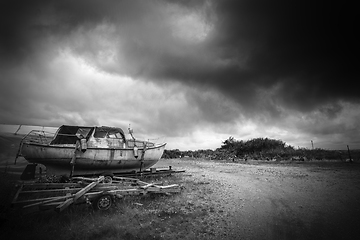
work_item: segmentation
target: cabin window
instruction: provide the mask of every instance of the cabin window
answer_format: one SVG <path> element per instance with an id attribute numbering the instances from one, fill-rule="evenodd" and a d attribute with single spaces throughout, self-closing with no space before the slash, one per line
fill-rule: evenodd
<path id="1" fill-rule="evenodd" d="M 93 128 L 92 127 L 88 127 L 68 126 L 64 125 L 59 128 L 59 129 L 55 137 L 52 141 L 51 144 L 75 144 L 81 135 L 88 140 L 93 130 Z"/>
<path id="2" fill-rule="evenodd" d="M 117 138 L 122 139 L 122 138 L 121 134 L 117 132 L 118 133 L 108 133 L 107 137 L 108 135 L 108 138 Z"/>
<path id="3" fill-rule="evenodd" d="M 86 128 L 79 128 L 77 132 L 76 131 L 76 135 L 79 139 L 82 138 L 87 138 L 91 130 L 92 129 Z"/>
<path id="4" fill-rule="evenodd" d="M 118 132 L 110 132 L 107 134 L 107 138 L 116 140 L 121 142 L 125 141 L 123 139 L 123 136 Z"/>
<path id="5" fill-rule="evenodd" d="M 95 138 L 105 138 L 107 134 L 107 131 L 103 129 L 99 128 L 96 128 L 94 135 Z"/>
<path id="6" fill-rule="evenodd" d="M 95 138 L 103 138 L 116 139 L 122 141 L 122 142 L 126 140 L 125 139 L 123 132 L 122 134 L 118 129 L 111 128 L 107 128 L 103 127 L 101 128 L 96 128 L 94 135 Z"/>

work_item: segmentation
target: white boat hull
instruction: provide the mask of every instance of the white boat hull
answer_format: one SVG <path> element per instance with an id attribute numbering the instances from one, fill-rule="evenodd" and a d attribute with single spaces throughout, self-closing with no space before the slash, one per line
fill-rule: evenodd
<path id="1" fill-rule="evenodd" d="M 108 173 L 119 173 L 144 170 L 149 168 L 157 163 L 163 154 L 166 144 L 163 144 L 147 148 L 143 154 L 144 149 L 138 149 L 137 154 L 137 158 L 133 148 L 87 148 L 85 152 L 80 151 L 76 151 L 74 169 L 73 175 L 95 174 Z M 21 154 L 28 162 L 33 163 L 42 164 L 46 166 L 48 174 L 69 174 L 72 166 L 70 163 L 74 155 L 75 145 L 71 146 L 51 145 L 46 144 L 28 143 L 24 142 L 21 149 Z"/>

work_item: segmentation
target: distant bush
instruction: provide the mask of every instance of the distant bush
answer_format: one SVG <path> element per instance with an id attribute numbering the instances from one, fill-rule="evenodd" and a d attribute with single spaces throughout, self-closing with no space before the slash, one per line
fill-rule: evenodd
<path id="1" fill-rule="evenodd" d="M 181 157 L 183 153 L 178 149 L 171 150 L 167 150 L 165 149 L 163 154 L 162 157 L 162 158 L 169 159 L 175 158 L 179 158 Z"/>
<path id="2" fill-rule="evenodd" d="M 225 150 L 239 158 L 245 158 L 250 155 L 256 158 L 262 158 L 266 157 L 269 158 L 273 158 L 277 156 L 281 156 L 284 157 L 294 150 L 292 146 L 286 146 L 286 143 L 280 140 L 271 139 L 267 138 L 257 138 L 246 141 L 241 141 L 243 140 L 238 141 L 233 138 L 234 137 L 230 137 L 224 141 L 222 146 L 217 150 Z"/>
<path id="3" fill-rule="evenodd" d="M 344 161 L 349 158 L 348 152 L 345 149 L 340 151 L 320 149 L 321 148 L 312 149 L 300 148 L 296 149 L 292 146 L 288 145 L 284 142 L 280 140 L 265 138 L 255 138 L 247 141 L 237 140 L 230 136 L 229 138 L 223 141 L 221 146 L 215 150 L 207 149 L 208 150 L 184 151 L 180 151 L 179 149 L 171 150 L 165 150 L 162 158 L 179 158 L 184 157 L 223 160 L 233 160 L 241 159 L 245 160 L 249 159 L 260 160 L 293 160 L 297 161 L 318 160 L 340 160 Z M 352 153 L 351 158 L 356 160 L 360 160 L 360 151 L 355 149 Z"/>

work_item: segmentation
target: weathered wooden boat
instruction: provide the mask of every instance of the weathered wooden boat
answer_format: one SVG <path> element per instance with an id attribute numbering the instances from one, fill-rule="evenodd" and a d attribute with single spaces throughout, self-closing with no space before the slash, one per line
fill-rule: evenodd
<path id="1" fill-rule="evenodd" d="M 47 173 L 54 174 L 63 174 L 71 176 L 93 174 L 111 174 L 127 172 L 140 172 L 151 167 L 159 161 L 164 151 L 166 143 L 157 144 L 147 141 L 141 141 L 134 138 L 130 129 L 129 130 L 132 139 L 126 139 L 124 132 L 121 128 L 111 127 L 91 127 L 62 125 L 56 133 L 52 136 L 43 131 L 32 131 L 24 137 L 20 145 L 17 157 L 22 155 L 29 163 L 46 165 Z"/>

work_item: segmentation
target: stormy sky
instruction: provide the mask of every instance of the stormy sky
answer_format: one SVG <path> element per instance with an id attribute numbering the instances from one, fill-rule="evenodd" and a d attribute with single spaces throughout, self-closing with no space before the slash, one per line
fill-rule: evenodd
<path id="1" fill-rule="evenodd" d="M 293 146 L 310 148 L 312 139 L 316 147 L 331 149 L 360 148 L 360 105 L 358 59 L 359 47 L 357 33 L 358 28 L 355 3 L 326 1 L 241 0 L 203 1 L 199 0 L 109 1 L 83 0 L 71 1 L 67 0 L 57 1 L 46 0 L 20 1 L 13 0 L 0 2 L 0 124 L 25 124 L 57 127 L 64 124 L 117 126 L 126 129 L 130 123 L 136 137 L 149 139 L 160 138 L 168 142 L 168 149 L 194 150 L 220 147 L 222 141 L 232 136 L 239 140 L 246 140 L 257 137 L 280 139 Z"/>

